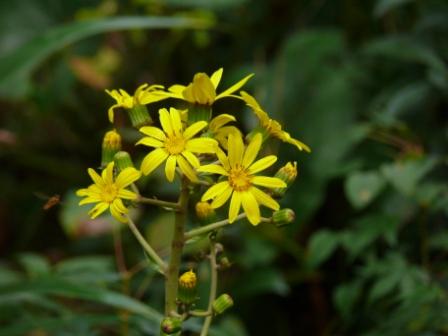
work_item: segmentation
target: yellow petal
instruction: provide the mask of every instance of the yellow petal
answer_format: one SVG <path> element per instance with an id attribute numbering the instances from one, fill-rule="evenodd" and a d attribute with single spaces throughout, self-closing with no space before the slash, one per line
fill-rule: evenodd
<path id="1" fill-rule="evenodd" d="M 185 150 L 181 153 L 194 168 L 198 168 L 200 165 L 199 159 L 191 152 L 187 150 Z"/>
<path id="2" fill-rule="evenodd" d="M 214 185 L 207 190 L 203 195 L 201 199 L 203 201 L 207 201 L 215 197 L 219 194 L 223 192 L 229 185 L 230 184 L 226 181 L 222 182 L 220 182 Z"/>
<path id="3" fill-rule="evenodd" d="M 169 154 L 164 150 L 160 148 L 158 148 L 146 155 L 142 162 L 141 166 L 141 170 L 144 175 L 148 175 L 149 174 L 155 169 L 167 158 Z"/>
<path id="4" fill-rule="evenodd" d="M 177 160 L 179 167 L 183 173 L 187 176 L 189 180 L 193 182 L 197 182 L 198 181 L 197 176 L 194 170 L 191 166 L 182 156 L 178 156 L 177 159 Z"/>
<path id="5" fill-rule="evenodd" d="M 166 136 L 164 132 L 160 129 L 156 127 L 150 126 L 143 126 L 138 130 L 144 134 L 159 140 L 164 141 L 166 138 Z"/>
<path id="6" fill-rule="evenodd" d="M 101 177 L 94 169 L 90 168 L 88 170 L 88 173 L 92 179 L 95 184 L 101 187 L 106 185 Z"/>
<path id="7" fill-rule="evenodd" d="M 123 223 L 127 222 L 127 220 L 125 216 L 122 215 L 125 214 L 129 211 L 124 207 L 124 206 L 120 199 L 116 199 L 111 205 L 110 207 L 110 211 L 113 217 L 117 219 L 119 221 Z"/>
<path id="8" fill-rule="evenodd" d="M 180 135 L 182 134 L 182 129 L 183 129 L 181 121 L 180 113 L 177 109 L 173 108 L 170 108 L 170 114 L 171 124 L 173 128 L 174 133 L 179 136 Z"/>
<path id="9" fill-rule="evenodd" d="M 217 145 L 217 141 L 213 139 L 209 138 L 195 138 L 187 141 L 186 145 L 186 149 L 192 152 L 197 153 L 215 153 Z"/>
<path id="10" fill-rule="evenodd" d="M 249 167 L 248 170 L 250 174 L 254 174 L 261 171 L 266 169 L 271 166 L 277 161 L 277 157 L 274 155 L 270 155 L 258 160 Z"/>
<path id="11" fill-rule="evenodd" d="M 141 144 L 146 146 L 158 148 L 159 147 L 161 147 L 165 144 L 159 140 L 156 139 L 151 137 L 144 137 L 135 144 L 137 145 L 141 145 Z"/>
<path id="12" fill-rule="evenodd" d="M 230 95 L 240 89 L 254 74 L 250 74 L 226 90 L 222 92 L 217 96 L 215 100 L 217 100 L 225 97 Z"/>
<path id="13" fill-rule="evenodd" d="M 217 145 L 216 150 L 216 154 L 220 162 L 226 171 L 228 171 L 230 170 L 230 166 L 228 158 L 222 150 Z"/>
<path id="14" fill-rule="evenodd" d="M 241 192 L 237 191 L 233 191 L 235 192 L 232 195 L 232 196 L 229 208 L 229 222 L 232 223 L 233 223 L 239 213 L 241 205 Z"/>
<path id="15" fill-rule="evenodd" d="M 240 94 L 242 98 L 246 103 L 248 105 L 254 109 L 261 109 L 260 105 L 258 103 L 255 98 L 246 92 L 245 91 L 241 91 Z"/>
<path id="16" fill-rule="evenodd" d="M 220 207 L 228 200 L 231 195 L 233 191 L 233 189 L 229 186 L 225 189 L 220 193 L 220 194 L 215 197 L 211 204 L 211 207 L 215 209 Z"/>
<path id="17" fill-rule="evenodd" d="M 279 210 L 281 208 L 280 207 L 277 201 L 276 201 L 270 196 L 261 190 L 255 187 L 251 187 L 249 191 L 250 192 L 254 195 L 258 203 L 263 205 L 271 209 L 275 210 Z"/>
<path id="18" fill-rule="evenodd" d="M 165 169 L 165 173 L 167 180 L 171 182 L 174 180 L 175 174 L 176 162 L 177 164 L 176 156 L 174 155 L 170 155 L 167 160 L 166 162 Z"/>
<path id="19" fill-rule="evenodd" d="M 229 162 L 231 167 L 236 167 L 239 163 L 239 166 L 242 162 L 243 155 L 244 151 L 244 144 L 241 136 L 237 136 L 233 134 L 229 134 L 228 143 L 228 156 Z"/>
<path id="20" fill-rule="evenodd" d="M 186 129 L 183 134 L 183 137 L 187 140 L 193 137 L 194 136 L 204 128 L 207 126 L 207 122 L 205 121 L 200 121 L 193 124 Z"/>
<path id="21" fill-rule="evenodd" d="M 121 199 L 118 198 L 113 201 L 112 206 L 116 208 L 119 212 L 123 213 L 127 213 L 128 211 L 128 210 L 124 205 Z"/>
<path id="22" fill-rule="evenodd" d="M 224 175 L 227 176 L 228 174 L 228 173 L 223 167 L 219 165 L 209 164 L 210 165 L 206 165 L 200 166 L 197 170 L 198 172 L 202 172 L 207 173 Z"/>
<path id="23" fill-rule="evenodd" d="M 78 204 L 79 206 L 80 204 L 80 206 L 85 204 L 101 202 L 101 199 L 98 197 L 94 197 L 91 196 L 87 197 L 81 200 Z"/>
<path id="24" fill-rule="evenodd" d="M 292 138 L 290 138 L 290 139 L 285 142 L 287 142 L 294 145 L 295 146 L 300 150 L 304 150 L 309 153 L 311 152 L 310 148 L 307 145 L 300 141 L 296 139 Z"/>
<path id="25" fill-rule="evenodd" d="M 102 174 L 102 178 L 105 183 L 105 184 L 109 185 L 113 184 L 113 173 L 114 163 L 113 161 L 109 163 L 105 169 L 103 169 Z"/>
<path id="26" fill-rule="evenodd" d="M 94 208 L 89 211 L 89 216 L 93 219 L 97 217 L 102 213 L 109 208 L 109 204 L 105 202 L 100 202 L 102 203 L 98 203 Z"/>
<path id="27" fill-rule="evenodd" d="M 127 167 L 129 168 L 125 168 L 122 172 L 120 172 L 116 179 L 115 184 L 118 189 L 120 189 L 124 188 L 128 186 L 139 179 L 141 176 L 141 172 L 134 168 L 130 167 Z"/>
<path id="28" fill-rule="evenodd" d="M 211 81 L 215 89 L 217 88 L 221 80 L 223 72 L 223 68 L 221 68 L 214 72 L 210 78 Z"/>
<path id="29" fill-rule="evenodd" d="M 215 132 L 224 125 L 228 123 L 236 120 L 234 116 L 227 114 L 221 114 L 214 118 L 210 121 L 209 129 L 213 132 Z"/>
<path id="30" fill-rule="evenodd" d="M 113 123 L 114 121 L 114 112 L 115 108 L 117 108 L 121 106 L 120 104 L 115 104 L 111 106 L 108 110 L 108 117 L 110 122 Z"/>
<path id="31" fill-rule="evenodd" d="M 79 189 L 76 191 L 76 195 L 80 197 L 89 196 L 90 194 L 88 189 L 86 188 L 81 188 L 83 189 Z"/>
<path id="32" fill-rule="evenodd" d="M 138 198 L 137 194 L 129 190 L 125 189 L 122 189 L 118 191 L 118 197 L 122 198 L 123 199 L 134 200 Z"/>
<path id="33" fill-rule="evenodd" d="M 163 108 L 159 110 L 159 113 L 161 125 L 165 133 L 169 135 L 173 135 L 174 134 L 173 127 L 172 127 L 170 115 L 167 109 L 165 108 Z"/>
<path id="34" fill-rule="evenodd" d="M 172 85 L 172 86 L 168 88 L 168 91 L 173 93 L 181 95 L 184 90 L 185 90 L 186 86 L 182 85 L 181 85 L 175 84 L 177 85 Z M 182 98 L 182 96 L 179 97 Z"/>
<path id="35" fill-rule="evenodd" d="M 254 195 L 249 192 L 243 192 L 241 196 L 242 196 L 242 205 L 245 212 L 250 223 L 254 225 L 257 225 L 260 221 L 260 213 L 259 206 L 256 199 Z"/>
<path id="36" fill-rule="evenodd" d="M 269 188 L 284 188 L 287 186 L 285 182 L 278 178 L 273 177 L 259 176 L 254 176 L 251 181 L 253 184 Z"/>
<path id="37" fill-rule="evenodd" d="M 261 133 L 257 133 L 252 139 L 247 147 L 245 152 L 244 155 L 242 163 L 245 168 L 249 167 L 253 162 L 257 156 L 262 144 L 262 137 Z"/>

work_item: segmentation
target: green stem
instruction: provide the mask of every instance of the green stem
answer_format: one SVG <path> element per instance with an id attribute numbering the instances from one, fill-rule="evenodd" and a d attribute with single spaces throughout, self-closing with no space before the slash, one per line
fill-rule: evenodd
<path id="1" fill-rule="evenodd" d="M 126 216 L 127 220 L 128 220 L 128 224 L 135 237 L 136 237 L 140 244 L 148 254 L 153 261 L 159 266 L 161 272 L 163 273 L 165 272 L 167 267 L 166 264 L 158 255 L 141 234 L 135 224 L 129 216 Z"/>
<path id="2" fill-rule="evenodd" d="M 177 305 L 176 301 L 177 297 L 179 272 L 181 261 L 182 252 L 185 240 L 184 239 L 184 233 L 187 216 L 187 209 L 189 193 L 188 186 L 189 183 L 187 177 L 182 177 L 182 184 L 178 203 L 178 208 L 175 217 L 174 233 L 171 248 L 171 254 L 169 264 L 166 272 L 165 289 L 165 316 L 171 316 L 177 314 Z"/>
<path id="3" fill-rule="evenodd" d="M 200 336 L 207 336 L 213 317 L 212 310 L 213 312 L 213 303 L 216 299 L 217 287 L 217 273 L 216 252 L 215 242 L 212 238 L 210 241 L 210 254 L 209 258 L 210 260 L 211 280 L 209 298 L 208 310 L 211 314 L 206 317 L 202 329 Z"/>
<path id="4" fill-rule="evenodd" d="M 137 202 L 154 205 L 158 206 L 163 207 L 174 209 L 179 209 L 180 207 L 180 205 L 181 204 L 172 202 L 159 200 L 157 199 L 148 198 L 140 196 L 137 200 Z"/>

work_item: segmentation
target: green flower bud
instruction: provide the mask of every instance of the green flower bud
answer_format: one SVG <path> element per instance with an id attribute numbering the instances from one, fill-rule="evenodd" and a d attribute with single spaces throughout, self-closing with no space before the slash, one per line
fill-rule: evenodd
<path id="1" fill-rule="evenodd" d="M 119 170 L 117 171 L 120 172 L 129 167 L 134 168 L 135 168 L 131 158 L 128 152 L 124 151 L 118 151 L 114 156 L 115 167 Z"/>
<path id="2" fill-rule="evenodd" d="M 204 224 L 206 224 L 214 222 L 216 218 L 216 213 L 214 209 L 211 206 L 209 202 L 197 202 L 195 206 L 196 214 L 200 221 Z"/>
<path id="3" fill-rule="evenodd" d="M 178 285 L 179 283 L 178 294 L 178 298 L 182 303 L 189 304 L 193 303 L 197 298 L 197 278 L 195 273 L 191 270 L 184 273 L 179 277 Z"/>
<path id="4" fill-rule="evenodd" d="M 181 330 L 182 322 L 183 321 L 179 318 L 173 317 L 167 317 L 162 320 L 161 325 L 161 331 L 166 334 L 169 335 L 175 334 Z"/>
<path id="5" fill-rule="evenodd" d="M 204 105 L 193 105 L 192 103 L 188 109 L 188 124 L 190 125 L 196 122 L 200 121 L 204 121 L 209 122 L 211 118 L 212 114 L 212 110 L 210 106 Z"/>
<path id="6" fill-rule="evenodd" d="M 279 169 L 275 175 L 275 177 L 276 177 L 282 180 L 287 184 L 288 188 L 291 186 L 295 180 L 297 176 L 298 172 L 297 167 L 297 162 L 288 162 L 286 165 Z M 273 195 L 276 197 L 282 197 L 285 193 L 287 189 L 287 188 L 277 188 L 273 190 Z"/>
<path id="7" fill-rule="evenodd" d="M 218 263 L 221 268 L 221 269 L 225 269 L 230 268 L 232 264 L 231 263 L 226 255 L 222 254 L 220 254 L 217 259 Z"/>
<path id="8" fill-rule="evenodd" d="M 152 124 L 152 120 L 150 116 L 146 106 L 142 105 L 134 105 L 132 108 L 128 109 L 128 113 L 133 127 L 138 128 L 148 125 Z"/>
<path id="9" fill-rule="evenodd" d="M 114 129 L 115 130 L 108 131 L 104 136 L 102 146 L 102 156 L 101 165 L 104 167 L 113 160 L 114 156 L 117 152 L 121 150 L 121 137 L 119 133 Z"/>
<path id="10" fill-rule="evenodd" d="M 224 311 L 233 306 L 234 303 L 232 298 L 227 294 L 222 294 L 213 302 L 212 306 L 214 314 L 217 315 L 222 314 Z"/>
<path id="11" fill-rule="evenodd" d="M 282 227 L 288 225 L 294 221 L 295 219 L 295 214 L 293 210 L 286 208 L 274 212 L 272 216 L 272 221 L 274 225 L 278 227 Z"/>

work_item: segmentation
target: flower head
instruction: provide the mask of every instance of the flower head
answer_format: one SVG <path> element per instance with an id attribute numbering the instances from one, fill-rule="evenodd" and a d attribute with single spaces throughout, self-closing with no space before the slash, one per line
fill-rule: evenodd
<path id="1" fill-rule="evenodd" d="M 270 135 L 295 146 L 300 150 L 304 150 L 308 152 L 311 152 L 310 148 L 307 145 L 300 141 L 291 137 L 291 135 L 287 132 L 282 130 L 282 126 L 278 121 L 271 119 L 267 113 L 262 109 L 254 97 L 243 91 L 240 91 L 241 97 L 246 103 L 253 111 L 258 119 L 261 125 L 267 132 Z"/>
<path id="2" fill-rule="evenodd" d="M 78 203 L 81 205 L 92 203 L 98 203 L 93 209 L 88 212 L 92 220 L 108 209 L 115 218 L 121 222 L 127 222 L 123 215 L 128 213 L 128 209 L 124 205 L 122 200 L 133 200 L 137 199 L 137 194 L 125 188 L 140 178 L 141 174 L 139 171 L 133 168 L 127 168 L 120 172 L 116 178 L 113 177 L 114 162 L 110 162 L 102 172 L 101 176 L 89 167 L 88 172 L 94 183 L 87 188 L 80 189 L 75 193 L 81 197 L 86 197 Z"/>
<path id="3" fill-rule="evenodd" d="M 172 182 L 174 179 L 176 165 L 192 181 L 197 181 L 197 177 L 194 169 L 200 166 L 199 159 L 192 153 L 214 153 L 217 146 L 216 140 L 209 138 L 192 138 L 207 126 L 207 122 L 203 121 L 196 122 L 184 130 L 184 127 L 181 121 L 181 111 L 171 108 L 169 113 L 165 108 L 159 110 L 160 120 L 162 129 L 151 126 L 147 126 L 140 128 L 140 132 L 148 136 L 143 138 L 136 143 L 156 148 L 143 159 L 141 166 L 141 170 L 144 175 L 148 175 L 161 164 L 166 160 L 165 173 L 168 181 Z"/>
<path id="4" fill-rule="evenodd" d="M 213 200 L 211 204 L 212 208 L 219 208 L 231 198 L 229 210 L 229 221 L 232 223 L 238 215 L 241 205 L 249 220 L 253 225 L 257 225 L 261 221 L 259 205 L 263 205 L 274 210 L 279 210 L 279 204 L 269 195 L 256 186 L 271 188 L 281 188 L 286 187 L 286 183 L 278 178 L 254 175 L 276 163 L 277 158 L 274 154 L 255 161 L 262 144 L 262 137 L 260 133 L 256 133 L 246 148 L 243 142 L 242 137 L 230 134 L 228 141 L 228 156 L 218 149 L 217 154 L 221 165 L 212 164 L 199 167 L 197 171 L 220 174 L 227 177 L 227 180 L 218 183 L 209 188 L 202 197 L 202 201 Z"/>
<path id="5" fill-rule="evenodd" d="M 188 86 L 180 85 L 172 85 L 165 94 L 169 97 L 183 100 L 193 104 L 211 106 L 216 101 L 225 97 L 238 97 L 233 95 L 233 93 L 240 89 L 253 75 L 253 74 L 248 75 L 232 86 L 219 94 L 217 94 L 216 90 L 221 80 L 223 69 L 221 68 L 214 72 L 211 77 L 204 73 L 199 73 L 195 74 L 192 82 Z"/>
<path id="6" fill-rule="evenodd" d="M 231 133 L 237 136 L 240 135 L 241 137 L 241 131 L 237 127 L 233 126 L 227 126 L 228 123 L 236 120 L 234 116 L 227 114 L 221 114 L 211 120 L 208 128 L 208 132 L 213 138 L 217 140 L 224 149 L 228 149 L 227 148 L 228 137 Z"/>
<path id="7" fill-rule="evenodd" d="M 108 116 L 111 123 L 114 119 L 114 112 L 115 108 L 120 108 L 131 109 L 137 106 L 141 105 L 145 105 L 162 100 L 168 97 L 160 94 L 164 87 L 160 85 L 154 85 L 148 86 L 148 84 L 143 84 L 137 88 L 133 96 L 129 95 L 126 91 L 122 89 L 116 90 L 105 90 L 117 103 L 110 107 L 108 111 Z"/>

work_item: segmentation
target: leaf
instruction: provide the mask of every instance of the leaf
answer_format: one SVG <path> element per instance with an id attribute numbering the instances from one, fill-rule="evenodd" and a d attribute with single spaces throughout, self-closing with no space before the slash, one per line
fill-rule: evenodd
<path id="1" fill-rule="evenodd" d="M 414 0 L 378 0 L 377 3 L 374 8 L 374 13 L 375 17 L 381 17 L 385 15 L 388 12 L 398 7 L 416 1 Z"/>
<path id="2" fill-rule="evenodd" d="M 95 19 L 75 22 L 53 28 L 40 34 L 27 43 L 8 53 L 0 58 L 0 97 L 11 98 L 21 98 L 26 94 L 30 84 L 29 82 L 31 74 L 43 60 L 53 53 L 65 47 L 70 44 L 87 37 L 102 33 L 113 31 L 139 28 L 144 29 L 184 28 L 204 27 L 204 22 L 188 18 L 172 17 L 118 17 L 103 19 Z"/>
<path id="3" fill-rule="evenodd" d="M 164 0 L 164 3 L 169 6 L 188 7 L 198 7 L 202 9 L 207 8 L 214 10 L 227 9 L 234 7 L 240 6 L 248 2 L 248 0 L 215 0 L 211 1 L 207 0 Z"/>
<path id="4" fill-rule="evenodd" d="M 248 272 L 239 279 L 238 286 L 234 286 L 232 292 L 232 296 L 250 297 L 267 293 L 274 293 L 281 296 L 286 296 L 289 292 L 289 287 L 282 275 L 279 271 L 272 268 L 262 268 L 258 267 L 251 271 Z"/>
<path id="5" fill-rule="evenodd" d="M 418 183 L 422 177 L 435 167 L 438 162 L 438 160 L 434 158 L 422 158 L 424 159 L 409 160 L 402 162 L 397 162 L 381 165 L 381 172 L 385 177 L 398 191 L 407 196 L 410 196 L 415 193 Z"/>
<path id="6" fill-rule="evenodd" d="M 307 261 L 309 265 L 314 268 L 318 266 L 322 263 L 328 259 L 338 246 L 340 241 L 339 236 L 337 233 L 325 229 L 319 231 L 312 236 L 309 244 L 308 251 Z"/>
<path id="7" fill-rule="evenodd" d="M 47 260 L 43 257 L 36 254 L 23 254 L 19 255 L 18 259 L 20 264 L 21 264 L 25 271 L 29 276 L 34 277 L 47 274 L 50 272 L 50 265 Z"/>
<path id="8" fill-rule="evenodd" d="M 361 293 L 362 287 L 362 283 L 356 280 L 348 283 L 343 283 L 342 285 L 338 286 L 334 292 L 333 299 L 336 307 L 344 319 L 349 319 L 352 313 L 358 299 Z"/>
<path id="9" fill-rule="evenodd" d="M 375 171 L 368 172 L 355 172 L 351 173 L 345 181 L 345 191 L 348 198 L 351 204 L 357 209 L 361 209 L 368 205 L 385 187 L 385 181 L 382 175 Z"/>

